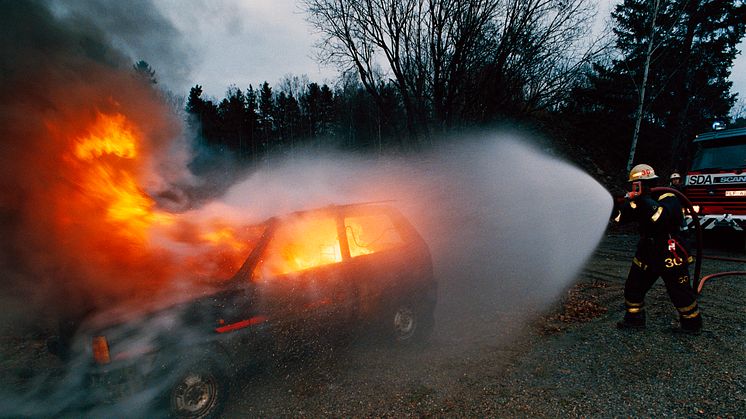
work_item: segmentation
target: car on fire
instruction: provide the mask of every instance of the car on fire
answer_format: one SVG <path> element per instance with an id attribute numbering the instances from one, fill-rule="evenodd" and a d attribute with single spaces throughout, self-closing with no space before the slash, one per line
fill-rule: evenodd
<path id="1" fill-rule="evenodd" d="M 112 392 L 120 399 L 144 389 L 156 396 L 157 414 L 168 412 L 171 416 L 197 418 L 217 416 L 227 396 L 233 374 L 282 354 L 291 347 L 324 336 L 344 335 L 357 330 L 375 330 L 392 343 L 402 345 L 425 341 L 433 328 L 436 288 L 430 252 L 424 240 L 407 219 L 389 203 L 366 203 L 333 206 L 271 218 L 260 224 L 246 228 L 255 234 L 242 267 L 218 287 L 212 287 L 166 309 L 150 310 L 134 317 L 129 310 L 95 316 L 78 334 L 76 351 L 84 354 L 77 364 L 85 373 L 86 394 L 90 400 L 111 399 Z"/>

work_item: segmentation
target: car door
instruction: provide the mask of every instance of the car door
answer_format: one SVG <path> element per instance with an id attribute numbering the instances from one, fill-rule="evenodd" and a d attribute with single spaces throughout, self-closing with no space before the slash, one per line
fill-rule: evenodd
<path id="1" fill-rule="evenodd" d="M 273 322 L 292 338 L 309 338 L 328 331 L 347 314 L 344 310 L 349 293 L 346 289 L 344 258 L 339 233 L 338 219 L 332 211 L 293 214 L 282 220 L 276 229 L 255 272 L 255 281 L 260 289 L 260 303 Z"/>
<path id="2" fill-rule="evenodd" d="M 349 277 L 355 282 L 358 291 L 359 309 L 362 317 L 374 313 L 391 298 L 398 293 L 400 288 L 407 283 L 412 264 L 416 264 L 418 258 L 407 254 L 408 249 L 405 235 L 399 230 L 385 207 L 370 206 L 350 209 L 343 217 L 343 224 L 345 232 L 344 240 L 349 248 L 350 261 L 348 265 Z"/>

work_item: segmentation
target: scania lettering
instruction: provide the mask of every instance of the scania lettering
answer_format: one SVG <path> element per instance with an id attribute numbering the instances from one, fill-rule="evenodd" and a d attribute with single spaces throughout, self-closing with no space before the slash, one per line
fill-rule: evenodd
<path id="1" fill-rule="evenodd" d="M 727 230 L 741 232 L 746 231 L 746 127 L 737 129 L 722 129 L 697 135 L 693 142 L 694 150 L 691 161 L 691 166 L 687 173 L 684 192 L 693 204 L 699 215 L 703 230 Z M 691 224 L 691 217 L 687 220 Z"/>
<path id="2" fill-rule="evenodd" d="M 718 177 L 717 183 L 746 183 L 746 176 L 723 176 L 719 178 Z"/>
<path id="3" fill-rule="evenodd" d="M 712 180 L 711 176 L 693 175 L 695 176 L 688 176 L 688 184 L 694 185 L 711 184 Z"/>

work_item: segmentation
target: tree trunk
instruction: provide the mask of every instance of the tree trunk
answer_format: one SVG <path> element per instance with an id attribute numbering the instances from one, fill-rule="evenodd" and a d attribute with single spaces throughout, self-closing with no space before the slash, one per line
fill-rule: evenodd
<path id="1" fill-rule="evenodd" d="M 649 72 L 650 64 L 653 48 L 656 23 L 660 1 L 661 0 L 654 0 L 654 9 L 651 17 L 650 34 L 648 42 L 643 73 L 643 78 L 639 90 L 638 105 L 636 115 L 635 125 L 626 171 L 630 172 L 634 161 L 641 123 L 643 117 L 645 101 L 645 93 Z"/>

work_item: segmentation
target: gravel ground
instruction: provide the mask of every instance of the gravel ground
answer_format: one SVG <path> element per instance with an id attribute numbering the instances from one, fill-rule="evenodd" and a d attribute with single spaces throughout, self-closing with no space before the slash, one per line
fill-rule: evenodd
<path id="1" fill-rule="evenodd" d="M 623 314 L 621 299 L 625 266 L 624 260 L 635 239 L 628 236 L 609 236 L 581 276 L 581 284 L 603 284 L 602 287 L 585 287 L 583 293 L 608 308 L 607 313 L 589 322 L 571 326 L 565 331 L 536 341 L 530 352 L 518 359 L 518 363 L 507 370 L 506 381 L 498 386 L 509 390 L 495 393 L 495 403 L 490 405 L 489 414 L 509 416 L 608 416 L 687 417 L 697 416 L 716 417 L 744 417 L 746 410 L 746 278 L 733 277 L 707 282 L 700 299 L 705 329 L 699 337 L 674 333 L 677 316 L 660 280 L 648 295 L 648 327 L 641 331 L 617 331 L 613 325 Z M 706 260 L 703 265 L 703 274 L 745 268 L 744 264 L 717 262 Z M 727 252 L 707 250 L 705 254 L 715 254 L 744 258 L 743 252 Z"/>
<path id="2" fill-rule="evenodd" d="M 622 289 L 636 240 L 633 234 L 608 234 L 563 300 L 545 312 L 520 314 L 474 303 L 458 316 L 449 315 L 457 306 L 444 297 L 436 316 L 437 327 L 431 342 L 425 347 L 391 348 L 367 338 L 344 345 L 320 342 L 294 358 L 235 380 L 223 417 L 457 416 L 480 417 L 746 417 L 746 278 L 722 278 L 707 284 L 700 299 L 705 325 L 699 337 L 674 333 L 677 315 L 660 280 L 648 295 L 648 328 L 640 331 L 618 331 L 613 325 L 623 316 Z M 55 360 L 44 353 L 42 340 L 2 337 L 0 344 L 0 375 L 4 389 L 23 393 L 31 390 L 34 377 L 55 367 Z M 743 263 L 704 261 L 704 274 L 729 270 L 746 270 Z M 744 258 L 744 251 L 706 250 L 707 254 Z"/>

